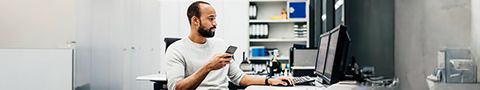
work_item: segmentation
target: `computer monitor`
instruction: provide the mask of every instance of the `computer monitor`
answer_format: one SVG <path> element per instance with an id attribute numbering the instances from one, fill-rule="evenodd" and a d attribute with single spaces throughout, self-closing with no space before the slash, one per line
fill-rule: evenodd
<path id="1" fill-rule="evenodd" d="M 339 26 L 330 31 L 330 38 L 328 48 L 328 52 L 325 64 L 325 69 L 323 74 L 323 78 L 327 84 L 333 84 L 341 80 L 344 76 L 344 64 L 345 64 L 348 51 L 348 48 L 350 40 L 345 26 L 341 25 L 339 25 Z"/>
<path id="2" fill-rule="evenodd" d="M 316 62 L 314 74 L 320 76 L 322 76 L 324 72 L 325 62 L 326 56 L 327 58 L 327 53 L 329 41 L 329 33 L 325 33 L 321 35 L 320 36 L 320 40 L 319 47 L 317 51 L 318 51 L 317 54 Z"/>
<path id="3" fill-rule="evenodd" d="M 327 59 L 324 61 L 326 61 L 325 64 L 324 76 L 325 76 L 328 82 L 328 79 L 330 79 L 332 75 L 331 75 L 332 73 L 334 61 L 336 50 L 336 48 L 338 40 L 338 30 L 334 32 L 333 32 L 330 34 L 331 38 L 329 44 L 331 45 L 328 47 L 328 51 L 329 53 L 327 55 Z"/>

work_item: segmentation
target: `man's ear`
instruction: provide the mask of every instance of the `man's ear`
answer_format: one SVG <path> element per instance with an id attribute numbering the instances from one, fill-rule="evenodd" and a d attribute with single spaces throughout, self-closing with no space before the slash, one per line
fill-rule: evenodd
<path id="1" fill-rule="evenodd" d="M 191 20 L 193 21 L 191 21 L 193 25 L 200 25 L 199 22 L 199 18 L 195 16 L 193 16 Z"/>

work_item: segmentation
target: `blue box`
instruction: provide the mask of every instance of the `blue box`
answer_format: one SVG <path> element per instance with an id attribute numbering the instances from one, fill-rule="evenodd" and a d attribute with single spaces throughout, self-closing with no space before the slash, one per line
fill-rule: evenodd
<path id="1" fill-rule="evenodd" d="M 306 3 L 304 2 L 289 2 L 289 18 L 306 18 Z"/>
<path id="2" fill-rule="evenodd" d="M 252 53 L 252 57 L 262 57 L 267 56 L 265 53 L 265 48 L 252 48 L 251 53 Z"/>

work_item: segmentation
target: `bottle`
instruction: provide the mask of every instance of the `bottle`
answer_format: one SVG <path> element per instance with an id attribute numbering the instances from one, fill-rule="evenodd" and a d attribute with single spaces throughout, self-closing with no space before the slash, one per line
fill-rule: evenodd
<path id="1" fill-rule="evenodd" d="M 290 69 L 288 68 L 290 68 L 289 65 L 290 64 L 285 64 L 284 75 L 285 76 L 289 76 L 290 72 Z"/>
<path id="2" fill-rule="evenodd" d="M 285 8 L 282 8 L 281 13 L 281 18 L 283 19 L 287 19 L 287 12 Z"/>
<path id="3" fill-rule="evenodd" d="M 270 70 L 274 73 L 280 73 L 281 72 L 281 68 L 280 64 L 277 59 L 277 55 L 273 54 L 271 55 L 272 57 L 271 61 L 270 65 L 271 63 L 271 69 L 273 70 Z"/>

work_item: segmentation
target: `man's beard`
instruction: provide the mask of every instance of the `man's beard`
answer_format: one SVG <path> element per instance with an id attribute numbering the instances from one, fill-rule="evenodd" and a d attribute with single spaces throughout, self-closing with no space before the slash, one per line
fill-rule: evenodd
<path id="1" fill-rule="evenodd" d="M 214 26 L 210 28 L 206 29 L 201 25 L 200 26 L 198 29 L 198 33 L 203 37 L 208 38 L 214 37 L 215 33 L 214 31 L 211 31 L 217 27 L 215 26 Z M 201 24 L 201 21 L 200 22 Z"/>

